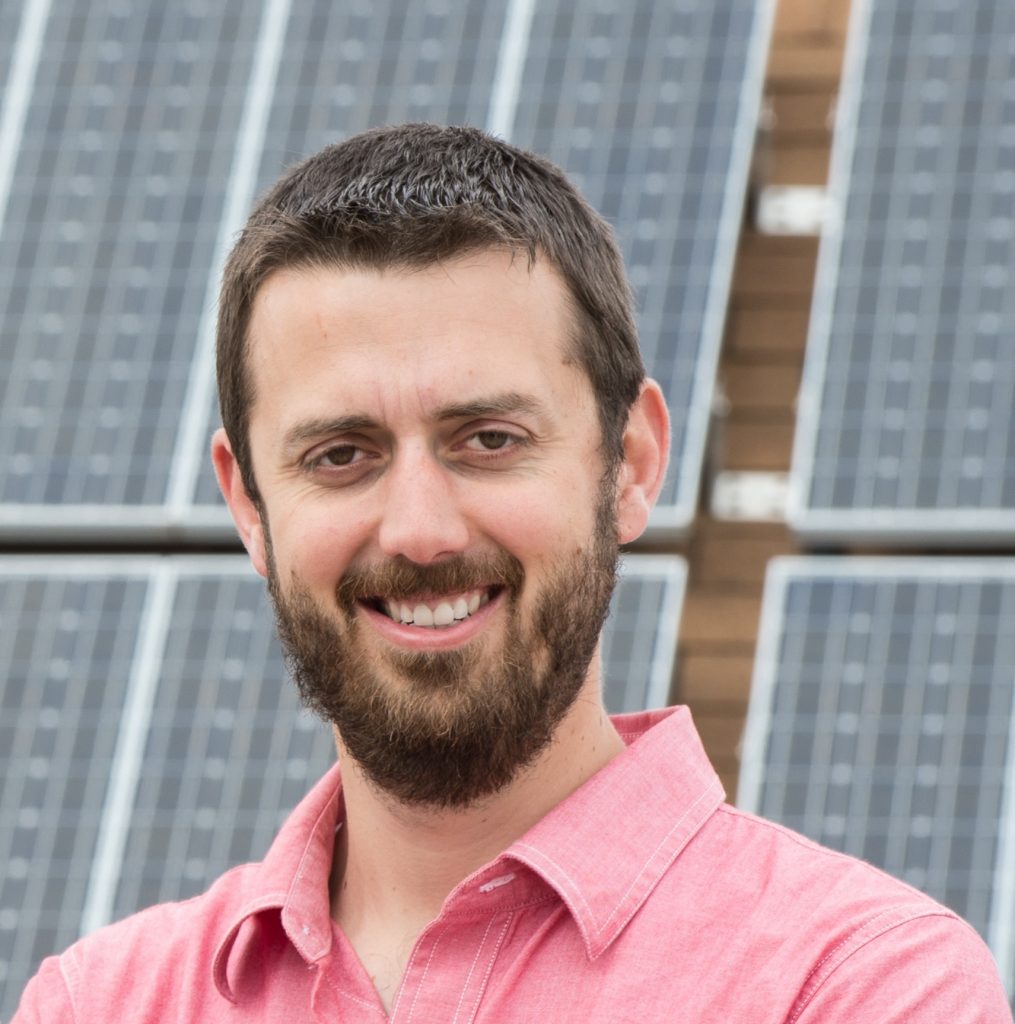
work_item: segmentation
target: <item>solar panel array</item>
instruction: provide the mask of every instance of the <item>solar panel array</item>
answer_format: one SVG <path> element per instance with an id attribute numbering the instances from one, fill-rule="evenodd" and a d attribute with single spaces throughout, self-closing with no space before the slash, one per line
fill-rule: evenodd
<path id="1" fill-rule="evenodd" d="M 1009 333 L 1015 310 L 1015 8 L 1008 0 L 933 0 L 915 5 L 905 0 L 855 0 L 836 126 L 829 191 L 838 212 L 823 236 L 795 441 L 790 519 L 807 539 L 878 538 L 901 544 L 932 541 L 982 545 L 1015 538 L 1015 350 Z"/>
<path id="2" fill-rule="evenodd" d="M 254 196 L 294 160 L 365 127 L 413 118 L 487 125 L 562 162 L 616 226 L 638 293 L 647 360 L 668 391 L 674 416 L 674 472 L 654 526 L 672 531 L 687 526 L 694 510 L 726 298 L 758 108 L 773 4 L 770 0 L 688 0 L 662 5 L 650 0 L 550 0 L 542 4 L 388 0 L 161 3 L 156 0 L 9 0 L 1 4 L 0 70 L 7 73 L 0 120 L 0 152 L 12 157 L 0 176 L 0 536 L 17 540 L 227 538 L 232 532 L 207 465 L 207 439 L 216 420 L 211 357 L 217 269 Z"/>
<path id="3" fill-rule="evenodd" d="M 81 932 L 158 901 L 185 898 L 202 891 L 228 866 L 262 856 L 283 818 L 335 758 L 331 730 L 300 710 L 273 633 L 264 585 L 243 556 L 109 557 L 24 557 L 0 558 L 0 911 L 0 1020 L 12 1014 L 24 984 L 44 956 L 67 947 Z M 687 565 L 676 556 L 628 556 L 603 643 L 607 704 L 617 712 L 667 703 Z"/>
<path id="4" fill-rule="evenodd" d="M 745 741 L 738 804 L 803 832 L 821 843 L 873 862 L 952 907 L 979 930 L 996 954 L 1011 995 L 1015 992 L 1015 559 L 987 560 L 876 558 L 785 558 L 769 566 Z"/>

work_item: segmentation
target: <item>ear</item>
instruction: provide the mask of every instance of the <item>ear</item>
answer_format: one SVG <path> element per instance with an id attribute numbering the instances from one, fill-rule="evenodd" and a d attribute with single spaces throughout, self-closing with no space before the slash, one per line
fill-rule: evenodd
<path id="1" fill-rule="evenodd" d="M 264 530 L 259 509 L 248 493 L 243 481 L 239 466 L 224 428 L 219 428 L 213 435 L 211 449 L 212 460 L 219 485 L 255 570 L 263 577 L 267 577 L 267 562 Z"/>
<path id="2" fill-rule="evenodd" d="M 642 534 L 664 481 L 668 461 L 670 440 L 670 425 L 665 400 L 658 384 L 653 379 L 646 379 L 638 396 L 631 408 L 623 439 L 624 459 L 618 475 L 617 498 L 617 528 L 619 543 L 629 543 Z"/>

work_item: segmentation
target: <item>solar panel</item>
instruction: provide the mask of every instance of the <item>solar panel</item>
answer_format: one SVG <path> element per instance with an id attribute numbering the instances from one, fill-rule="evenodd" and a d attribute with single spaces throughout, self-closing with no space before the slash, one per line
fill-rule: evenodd
<path id="1" fill-rule="evenodd" d="M 7 557 L 0 559 L 0 1019 L 12 1013 L 22 988 L 42 957 L 67 946 L 82 932 L 157 901 L 187 897 L 201 891 L 227 867 L 262 855 L 283 817 L 335 757 L 331 731 L 300 710 L 273 633 L 264 585 L 241 556 L 107 557 Z M 629 556 L 618 587 L 604 645 L 604 674 L 611 709 L 630 710 L 667 702 L 687 565 L 675 556 Z"/>
<path id="2" fill-rule="evenodd" d="M 1008 328 L 1015 314 L 1015 292 L 1010 281 L 1015 254 L 1015 8 L 1006 0 L 912 4 L 899 0 L 854 2 L 835 136 L 829 190 L 839 214 L 827 225 L 822 242 L 795 442 L 789 520 L 804 537 L 882 539 L 898 544 L 936 542 L 985 545 L 1015 536 L 1015 356 Z"/>
<path id="3" fill-rule="evenodd" d="M 0 534 L 9 538 L 228 539 L 233 533 L 207 464 L 207 439 L 217 419 L 213 392 L 212 327 L 217 269 L 254 196 L 288 164 L 325 144 L 372 125 L 417 119 L 486 124 L 563 162 L 617 227 L 637 292 L 648 364 L 665 385 L 674 415 L 674 474 L 652 529 L 681 530 L 693 515 L 724 310 L 759 101 L 773 0 L 685 0 L 669 5 L 580 0 L 405 4 L 404 0 L 334 4 L 326 1 L 164 5 L 153 0 L 34 0 L 25 6 L 9 61 L 25 70 L 25 109 L 8 134 L 16 160 L 0 203 L 8 210 L 0 228 Z"/>
<path id="4" fill-rule="evenodd" d="M 114 576 L 41 562 L 39 571 L 5 573 L 0 588 L 0 994 L 0 1018 L 9 1019 L 21 987 L 44 955 L 69 943 L 78 935 L 116 738 L 116 724 L 125 699 L 148 583 L 146 573 L 122 572 Z"/>
<path id="5" fill-rule="evenodd" d="M 213 5 L 67 1 L 49 7 L 7 194 L 0 243 L 0 514 L 5 527 L 25 530 L 50 523 L 70 531 L 123 529 L 165 518 L 150 511 L 165 500 L 166 480 L 171 477 L 174 443 L 207 288 L 230 163 L 237 144 L 237 114 L 247 89 L 258 23 L 241 0 Z"/>
<path id="6" fill-rule="evenodd" d="M 786 558 L 774 560 L 768 572 L 745 741 L 738 802 L 744 808 L 782 822 L 822 843 L 877 864 L 953 908 L 978 929 L 991 946 L 1015 995 L 1012 930 L 1015 925 L 1015 826 L 1015 560 L 883 558 L 829 559 Z"/>

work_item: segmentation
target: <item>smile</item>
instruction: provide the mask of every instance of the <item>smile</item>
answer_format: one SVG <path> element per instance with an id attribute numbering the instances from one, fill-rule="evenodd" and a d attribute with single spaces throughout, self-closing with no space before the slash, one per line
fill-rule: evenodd
<path id="1" fill-rule="evenodd" d="M 405 600 L 377 598 L 370 603 L 375 609 L 384 613 L 394 622 L 426 629 L 437 629 L 446 628 L 466 620 L 491 600 L 490 587 L 434 598 L 411 597 Z"/>

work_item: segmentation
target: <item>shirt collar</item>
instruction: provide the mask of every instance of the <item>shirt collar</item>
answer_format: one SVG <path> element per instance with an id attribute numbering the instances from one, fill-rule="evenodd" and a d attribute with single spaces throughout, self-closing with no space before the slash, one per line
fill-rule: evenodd
<path id="1" fill-rule="evenodd" d="M 527 866 L 557 892 L 577 922 L 590 958 L 598 957 L 622 931 L 674 860 L 725 798 L 722 787 L 705 754 L 686 707 L 615 716 L 612 720 L 628 747 L 508 848 L 498 861 L 510 858 Z M 312 964 L 331 952 L 332 934 L 328 888 L 335 834 L 342 812 L 340 769 L 337 763 L 299 804 L 283 826 L 261 864 L 249 868 L 252 877 L 217 947 L 212 970 L 218 991 L 233 1002 L 236 984 L 257 940 L 256 918 L 268 911 L 279 912 L 282 929 L 305 961 Z"/>
<path id="2" fill-rule="evenodd" d="M 549 813 L 504 853 L 528 866 L 556 890 L 569 909 L 581 932 L 590 960 L 600 955 L 621 932 L 677 857 L 725 799 L 722 785 L 708 760 L 686 707 L 615 716 L 612 721 L 629 747 Z"/>
<path id="3" fill-rule="evenodd" d="M 298 805 L 283 825 L 262 862 L 249 867 L 250 879 L 236 911 L 217 946 L 213 964 L 214 981 L 220 992 L 231 1001 L 235 1001 L 236 982 L 258 937 L 254 919 L 269 911 L 279 912 L 281 925 L 292 944 L 309 964 L 327 956 L 331 949 L 332 932 L 328 894 L 335 835 L 342 812 L 340 768 L 336 763 Z"/>

